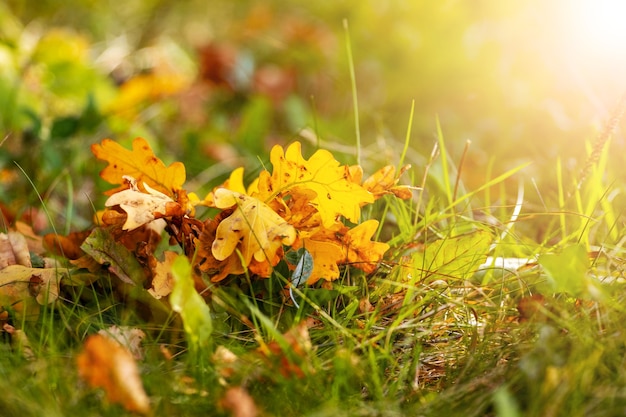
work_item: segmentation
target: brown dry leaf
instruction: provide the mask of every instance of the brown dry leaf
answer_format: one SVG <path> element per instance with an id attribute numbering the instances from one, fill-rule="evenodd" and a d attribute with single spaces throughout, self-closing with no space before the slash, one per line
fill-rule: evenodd
<path id="1" fill-rule="evenodd" d="M 17 221 L 14 226 L 16 232 L 20 233 L 26 240 L 29 251 L 36 254 L 40 255 L 44 253 L 45 251 L 43 244 L 42 236 L 37 235 L 31 226 L 21 221 Z"/>
<path id="2" fill-rule="evenodd" d="M 160 159 L 155 156 L 151 148 L 146 140 L 138 137 L 133 142 L 131 152 L 110 139 L 105 139 L 99 144 L 92 145 L 91 150 L 97 158 L 108 162 L 110 164 L 99 174 L 102 178 L 112 184 L 118 184 L 123 185 L 116 189 L 108 191 L 106 195 L 111 195 L 126 188 L 124 176 L 130 176 L 136 179 L 138 183 L 145 183 L 154 189 L 171 197 L 175 197 L 178 191 L 181 190 L 186 178 L 185 167 L 182 163 L 176 162 L 167 167 Z"/>
<path id="3" fill-rule="evenodd" d="M 227 209 L 219 213 L 214 219 L 206 221 L 196 244 L 197 250 L 197 254 L 194 258 L 194 269 L 206 274 L 209 276 L 212 282 L 218 282 L 224 279 L 230 274 L 239 274 L 245 272 L 237 256 L 231 256 L 223 260 L 218 260 L 212 255 L 211 246 L 215 240 L 215 236 L 218 225 L 224 219 L 230 216 L 235 211 Z"/>
<path id="4" fill-rule="evenodd" d="M 151 188 L 148 184 L 144 183 L 145 193 L 138 189 L 135 179 L 129 176 L 124 176 L 130 185 L 129 189 L 120 191 L 110 196 L 105 203 L 105 207 L 111 207 L 118 206 L 127 213 L 127 217 L 122 229 L 131 231 L 151 222 L 159 218 L 184 215 L 184 211 L 182 207 L 168 196 Z"/>
<path id="5" fill-rule="evenodd" d="M 144 356 L 141 344 L 146 335 L 141 329 L 125 326 L 117 326 L 113 325 L 105 329 L 101 329 L 98 334 L 112 339 L 129 350 L 135 360 L 141 360 Z"/>
<path id="6" fill-rule="evenodd" d="M 59 293 L 59 282 L 62 274 L 67 274 L 67 269 L 59 268 L 32 268 L 21 265 L 10 265 L 0 271 L 0 311 L 8 310 L 12 310 L 21 318 L 28 320 L 33 320 L 37 318 L 39 313 L 39 306 L 56 301 Z"/>
<path id="7" fill-rule="evenodd" d="M 119 343 L 107 336 L 98 334 L 87 337 L 83 350 L 77 357 L 78 374 L 93 388 L 103 388 L 110 402 L 121 404 L 126 410 L 146 415 L 150 412 L 149 399 L 144 390 L 136 363 L 131 353 Z"/>
<path id="8" fill-rule="evenodd" d="M 225 393 L 219 402 L 220 407 L 230 412 L 230 415 L 234 417 L 254 417 L 258 416 L 259 412 L 258 408 L 255 403 L 254 400 L 243 387 L 230 387 Z"/>
<path id="9" fill-rule="evenodd" d="M 43 238 L 44 245 L 46 249 L 55 254 L 71 260 L 76 260 L 85 255 L 80 247 L 84 241 L 90 234 L 91 230 L 86 231 L 78 232 L 73 232 L 66 236 L 64 236 L 52 233 L 46 234 Z"/>
<path id="10" fill-rule="evenodd" d="M 7 233 L 0 233 L 0 269 L 4 268 L 10 265 L 14 265 L 19 264 L 28 267 L 32 267 L 30 255 L 26 239 L 21 233 L 10 231 Z"/>
<path id="11" fill-rule="evenodd" d="M 224 260 L 232 255 L 236 256 L 235 249 L 240 251 L 245 265 L 250 264 L 252 258 L 260 262 L 273 260 L 283 244 L 288 245 L 293 244 L 296 238 L 296 230 L 267 205 L 253 197 L 225 189 L 219 189 L 214 192 L 216 206 L 222 209 L 236 207 L 234 212 L 227 218 L 221 221 L 217 228 L 215 240 L 212 245 L 213 256 L 218 260 Z"/>
<path id="12" fill-rule="evenodd" d="M 223 378 L 228 378 L 234 375 L 236 371 L 237 366 L 240 361 L 239 357 L 229 349 L 222 345 L 220 345 L 216 349 L 211 358 L 214 365 L 218 374 Z"/>
<path id="13" fill-rule="evenodd" d="M 158 261 L 153 271 L 152 287 L 148 291 L 154 298 L 159 299 L 170 294 L 173 288 L 174 283 L 174 279 L 171 272 L 173 262 L 178 256 L 177 252 L 169 251 L 165 251 L 164 254 L 165 259 L 162 261 Z"/>
<path id="14" fill-rule="evenodd" d="M 262 343 L 258 350 L 269 366 L 269 372 L 279 372 L 283 377 L 288 378 L 292 377 L 303 378 L 307 372 L 314 372 L 307 359 L 307 355 L 311 352 L 312 346 L 308 329 L 310 323 L 307 321 L 303 321 L 286 332 L 282 336 L 284 342 L 287 346 L 284 350 L 278 341 L 274 340 L 267 344 Z"/>

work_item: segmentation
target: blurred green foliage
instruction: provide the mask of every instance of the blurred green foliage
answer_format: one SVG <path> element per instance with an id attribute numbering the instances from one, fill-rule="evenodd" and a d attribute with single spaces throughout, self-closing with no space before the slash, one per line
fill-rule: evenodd
<path id="1" fill-rule="evenodd" d="M 592 140 L 625 89 L 622 72 L 624 62 L 619 51 L 600 52 L 600 45 L 583 45 L 580 31 L 569 12 L 575 4 L 565 0 L 517 2 L 464 1 L 370 1 L 308 2 L 268 0 L 261 2 L 130 0 L 120 3 L 83 0 L 37 2 L 37 7 L 24 0 L 10 0 L 0 8 L 0 127 L 4 141 L 0 150 L 0 166 L 6 177 L 19 184 L 20 197 L 11 191 L 13 183 L 4 179 L 1 200 L 24 198 L 23 174 L 15 174 L 15 160 L 44 192 L 69 169 L 78 189 L 94 171 L 87 145 L 108 136 L 128 140 L 139 134 L 149 139 L 163 159 L 184 160 L 195 186 L 211 186 L 239 164 L 254 164 L 272 143 L 287 143 L 306 129 L 311 147 L 353 145 L 355 136 L 346 46 L 349 38 L 354 56 L 364 156 L 372 166 L 397 161 L 408 123 L 412 100 L 416 108 L 412 128 L 412 151 L 407 162 L 422 165 L 435 142 L 436 122 L 439 118 L 451 157 L 457 160 L 467 139 L 472 141 L 462 179 L 472 188 L 485 182 L 487 165 L 497 173 L 530 160 L 536 162 L 524 172 L 545 191 L 544 199 L 552 199 L 552 171 L 557 156 L 563 161 L 567 183 L 573 182 L 586 157 L 585 141 Z M 623 133 L 620 129 L 612 145 L 616 157 L 625 151 Z"/>

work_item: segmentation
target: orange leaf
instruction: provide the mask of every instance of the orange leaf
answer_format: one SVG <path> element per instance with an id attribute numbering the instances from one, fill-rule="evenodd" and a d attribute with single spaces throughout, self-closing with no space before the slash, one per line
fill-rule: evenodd
<path id="1" fill-rule="evenodd" d="M 306 375 L 306 372 L 314 372 L 307 357 L 310 353 L 312 349 L 312 345 L 308 329 L 309 322 L 303 321 L 297 325 L 290 329 L 280 337 L 283 343 L 279 343 L 276 339 L 266 344 L 262 340 L 258 351 L 265 360 L 270 370 L 274 372 L 277 371 L 285 378 L 293 377 L 302 378 Z"/>
<path id="2" fill-rule="evenodd" d="M 377 199 L 386 194 L 393 194 L 400 198 L 405 199 L 412 197 L 412 193 L 410 188 L 396 185 L 401 175 L 412 166 L 406 165 L 402 167 L 397 177 L 395 176 L 396 170 L 394 166 L 389 165 L 382 168 L 377 171 L 363 182 L 363 188 L 371 192 L 375 197 Z"/>
<path id="3" fill-rule="evenodd" d="M 150 413 L 149 400 L 144 390 L 135 361 L 129 350 L 110 338 L 96 333 L 86 339 L 84 349 L 77 357 L 77 362 L 79 375 L 92 387 L 98 387 L 103 388 L 109 401 L 120 404 L 129 411 L 145 414 Z"/>
<path id="4" fill-rule="evenodd" d="M 258 409 L 253 399 L 243 387 L 232 387 L 227 390 L 222 398 L 219 402 L 219 405 L 225 410 L 229 411 L 231 416 L 236 417 L 255 417 L 259 415 Z"/>
<path id="5" fill-rule="evenodd" d="M 343 239 L 345 247 L 347 262 L 367 273 L 374 272 L 377 264 L 382 258 L 385 252 L 389 249 L 389 245 L 385 243 L 370 241 L 375 232 L 379 224 L 377 220 L 368 220 L 346 232 Z"/>
<path id="6" fill-rule="evenodd" d="M 145 139 L 139 137 L 133 140 L 131 152 L 110 139 L 105 139 L 99 144 L 93 144 L 90 148 L 97 158 L 108 162 L 110 164 L 99 174 L 102 178 L 112 184 L 125 184 L 124 176 L 130 176 L 136 179 L 138 183 L 146 183 L 151 187 L 171 197 L 175 197 L 178 190 L 182 189 L 186 177 L 184 164 L 175 161 L 168 167 L 158 158 L 154 154 L 148 143 Z M 117 189 L 109 190 L 106 194 L 111 195 L 127 187 L 118 187 Z"/>
<path id="7" fill-rule="evenodd" d="M 316 240 L 316 236 L 311 238 L 302 240 L 302 245 L 311 255 L 314 261 L 311 274 L 307 280 L 307 284 L 312 285 L 320 279 L 331 281 L 339 278 L 339 270 L 338 266 L 345 258 L 341 245 L 337 242 L 329 240 Z"/>

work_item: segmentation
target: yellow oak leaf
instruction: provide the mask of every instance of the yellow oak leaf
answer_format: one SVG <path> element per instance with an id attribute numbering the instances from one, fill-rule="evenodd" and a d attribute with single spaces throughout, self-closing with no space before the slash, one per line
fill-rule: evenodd
<path id="1" fill-rule="evenodd" d="M 216 231 L 216 236 L 211 249 L 213 256 L 218 260 L 223 260 L 234 254 L 236 249 L 240 251 L 245 265 L 249 265 L 253 257 L 258 262 L 275 259 L 277 251 L 284 245 L 292 245 L 296 238 L 296 230 L 266 204 L 253 197 L 230 190 L 222 188 L 214 191 L 214 199 L 216 207 L 224 209 L 234 207 L 235 209 L 231 215 L 220 222 Z"/>
<path id="2" fill-rule="evenodd" d="M 195 202 L 195 204 L 201 204 L 210 207 L 215 207 L 214 196 L 214 192 L 219 189 L 223 188 L 237 192 L 243 194 L 247 193 L 243 181 L 244 167 L 239 167 L 232 171 L 228 179 L 208 193 L 204 199 L 199 201 Z"/>
<path id="3" fill-rule="evenodd" d="M 324 227 L 331 227 L 341 215 L 353 223 L 358 223 L 360 218 L 360 207 L 365 204 L 374 202 L 374 198 L 372 194 L 358 184 L 350 180 L 352 175 L 349 167 L 340 165 L 330 152 L 323 150 L 317 150 L 307 161 L 302 155 L 300 142 L 294 142 L 285 151 L 279 146 L 274 146 L 270 154 L 273 171 L 270 177 L 262 172 L 259 178 L 259 197 L 267 202 L 275 197 L 281 197 L 287 195 L 291 190 L 305 188 L 313 191 L 317 194 L 310 202 L 320 213 Z"/>
<path id="4" fill-rule="evenodd" d="M 311 285 L 321 279 L 331 281 L 339 278 L 339 269 L 338 265 L 344 260 L 344 254 L 341 246 L 338 242 L 334 242 L 329 240 L 317 240 L 313 237 L 308 239 L 303 239 L 299 247 L 293 247 L 296 249 L 303 247 L 310 253 L 313 259 L 313 269 L 307 280 L 307 284 Z"/>
<path id="5" fill-rule="evenodd" d="M 368 220 L 345 232 L 343 239 L 346 263 L 347 263 L 368 273 L 374 272 L 378 263 L 382 258 L 385 252 L 389 249 L 389 245 L 385 243 L 372 241 L 370 240 L 376 231 L 379 224 L 377 220 Z"/>
<path id="6" fill-rule="evenodd" d="M 128 150 L 110 139 L 105 139 L 99 144 L 92 144 L 91 149 L 96 157 L 109 163 L 100 174 L 103 179 L 112 184 L 122 184 L 117 189 L 109 190 L 106 194 L 111 195 L 126 188 L 124 176 L 130 176 L 136 179 L 138 183 L 144 183 L 156 190 L 176 199 L 179 190 L 181 190 L 186 178 L 185 167 L 181 162 L 175 162 L 166 167 L 160 159 L 156 157 L 148 143 L 145 139 L 138 137 L 132 142 L 132 150 Z"/>

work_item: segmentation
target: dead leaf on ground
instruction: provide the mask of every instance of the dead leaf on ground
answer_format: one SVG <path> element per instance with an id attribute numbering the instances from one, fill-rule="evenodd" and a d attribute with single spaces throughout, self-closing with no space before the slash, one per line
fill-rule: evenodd
<path id="1" fill-rule="evenodd" d="M 10 231 L 7 233 L 0 233 L 0 269 L 4 268 L 10 265 L 14 265 L 19 264 L 28 267 L 32 267 L 30 254 L 26 239 L 22 234 L 14 231 Z"/>
<path id="2" fill-rule="evenodd" d="M 18 315 L 18 319 L 21 317 L 27 320 L 34 320 L 38 317 L 39 311 L 39 306 L 56 301 L 59 293 L 59 285 L 62 275 L 67 273 L 67 269 L 51 268 L 32 268 L 21 265 L 10 265 L 0 271 L 0 311 L 13 311 Z"/>
<path id="3" fill-rule="evenodd" d="M 141 360 L 144 356 L 141 344 L 146 335 L 141 329 L 125 326 L 118 326 L 114 325 L 105 329 L 101 329 L 98 334 L 111 338 L 129 350 L 135 360 Z"/>
<path id="4" fill-rule="evenodd" d="M 132 177 L 128 176 L 123 177 L 128 181 L 130 188 L 118 192 L 110 196 L 105 203 L 105 207 L 110 207 L 119 206 L 127 215 L 126 220 L 122 228 L 124 230 L 134 230 L 159 218 L 184 215 L 185 213 L 182 207 L 167 195 L 152 188 L 146 183 L 143 184 L 145 192 L 139 190 L 136 180 Z"/>
<path id="5" fill-rule="evenodd" d="M 215 203 L 218 208 L 228 208 L 235 207 L 233 214 L 221 221 L 217 228 L 215 240 L 212 245 L 213 256 L 218 260 L 223 260 L 234 254 L 236 248 L 240 251 L 245 265 L 249 265 L 253 257 L 257 262 L 269 261 L 273 260 L 277 251 L 284 245 L 292 245 L 296 238 L 296 232 L 294 228 L 263 202 L 253 197 L 225 189 L 217 189 L 215 193 Z"/>
<path id="6" fill-rule="evenodd" d="M 231 416 L 236 417 L 256 417 L 259 413 L 258 408 L 254 400 L 246 390 L 242 387 L 230 387 L 225 393 L 219 402 L 219 404 L 224 410 L 229 411 Z"/>
<path id="7" fill-rule="evenodd" d="M 296 377 L 297 378 L 303 378 L 309 372 L 315 372 L 309 361 L 308 356 L 312 350 L 312 346 L 308 329 L 310 324 L 308 321 L 303 321 L 283 334 L 280 339 L 274 340 L 268 343 L 261 342 L 261 346 L 257 350 L 263 358 L 268 366 L 267 372 L 277 372 L 286 378 Z"/>
<path id="8" fill-rule="evenodd" d="M 111 338 L 100 334 L 88 336 L 84 344 L 83 351 L 77 356 L 77 364 L 80 377 L 86 381 L 91 387 L 104 389 L 107 399 L 111 402 L 120 404 L 129 411 L 147 415 L 150 411 L 149 398 L 145 392 L 136 363 L 130 351 Z"/>
<path id="9" fill-rule="evenodd" d="M 108 166 L 99 175 L 109 183 L 122 185 L 116 189 L 108 191 L 107 196 L 126 189 L 124 176 L 130 176 L 136 179 L 138 183 L 145 183 L 156 190 L 173 198 L 177 191 L 181 190 L 186 178 L 185 166 L 179 161 L 167 166 L 155 156 L 149 144 L 145 139 L 138 137 L 132 142 L 132 150 L 128 150 L 110 139 L 105 139 L 99 144 L 92 145 L 91 150 L 97 158 L 109 162 Z"/>
<path id="10" fill-rule="evenodd" d="M 164 261 L 157 261 L 156 266 L 153 271 L 152 287 L 148 291 L 154 298 L 159 299 L 168 295 L 171 293 L 174 285 L 174 279 L 171 270 L 173 261 L 179 256 L 176 252 L 170 251 L 164 251 Z"/>

